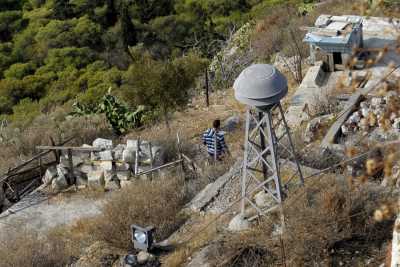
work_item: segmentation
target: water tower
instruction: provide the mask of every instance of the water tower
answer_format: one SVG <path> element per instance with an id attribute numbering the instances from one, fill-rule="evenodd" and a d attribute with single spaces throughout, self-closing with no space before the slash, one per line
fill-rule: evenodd
<path id="1" fill-rule="evenodd" d="M 242 196 L 241 213 L 244 217 L 247 204 L 248 204 L 257 211 L 257 215 L 247 219 L 251 219 L 267 213 L 280 206 L 286 194 L 285 191 L 290 183 L 297 179 L 299 184 L 303 184 L 303 178 L 300 166 L 298 162 L 293 143 L 280 101 L 288 92 L 287 80 L 275 67 L 265 64 L 255 64 L 245 69 L 236 80 L 234 84 L 235 96 L 237 100 L 247 106 L 245 141 L 244 161 L 241 185 Z M 261 192 L 268 198 L 267 205 L 260 207 L 253 198 L 254 194 Z M 282 171 L 286 171 L 284 164 L 294 164 L 295 170 L 284 182 L 282 175 Z"/>

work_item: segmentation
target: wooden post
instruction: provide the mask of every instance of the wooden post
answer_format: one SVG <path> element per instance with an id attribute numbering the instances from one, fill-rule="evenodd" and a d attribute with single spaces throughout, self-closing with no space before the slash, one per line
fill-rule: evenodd
<path id="1" fill-rule="evenodd" d="M 139 136 L 136 142 L 136 149 L 137 147 L 135 154 L 135 167 L 134 172 L 135 170 L 135 175 L 139 174 L 138 173 L 139 161 L 140 143 L 140 138 Z"/>
<path id="2" fill-rule="evenodd" d="M 68 184 L 71 185 L 75 184 L 75 179 L 73 166 L 72 149 L 68 149 L 67 151 L 68 155 L 69 171 L 69 179 Z"/>
<path id="3" fill-rule="evenodd" d="M 42 159 L 42 157 L 39 157 L 38 163 L 39 167 L 40 177 L 42 180 L 43 174 Z"/>
<path id="4" fill-rule="evenodd" d="M 56 162 L 59 163 L 60 161 L 60 152 L 56 150 L 53 150 L 55 157 Z M 50 136 L 50 141 L 52 146 L 56 146 L 56 144 L 53 138 L 51 137 Z"/>
<path id="5" fill-rule="evenodd" d="M 209 83 L 208 74 L 208 70 L 206 67 L 205 72 L 205 88 L 206 102 L 206 106 L 209 107 Z"/>
<path id="6" fill-rule="evenodd" d="M 148 146 L 149 146 L 150 166 L 152 170 L 153 168 L 153 161 L 154 161 L 152 149 L 152 145 L 150 141 L 149 140 Z M 153 173 L 151 173 L 151 181 L 153 178 Z"/>
<path id="7" fill-rule="evenodd" d="M 181 160 L 181 165 L 180 163 L 181 169 L 181 177 L 184 181 L 184 163 L 182 159 L 181 143 L 180 139 L 179 132 L 177 132 L 177 141 L 178 155 L 178 159 Z"/>

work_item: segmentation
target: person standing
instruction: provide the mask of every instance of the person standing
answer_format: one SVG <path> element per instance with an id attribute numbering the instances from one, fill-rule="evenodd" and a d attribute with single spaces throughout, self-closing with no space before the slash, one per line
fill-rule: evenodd
<path id="1" fill-rule="evenodd" d="M 208 129 L 203 133 L 202 140 L 203 140 L 203 144 L 207 146 L 207 151 L 210 157 L 211 158 L 216 161 L 218 160 L 222 160 L 223 156 L 226 154 L 230 154 L 229 150 L 225 142 L 224 132 L 220 130 L 220 124 L 221 124 L 219 119 L 213 121 L 213 127 Z"/>

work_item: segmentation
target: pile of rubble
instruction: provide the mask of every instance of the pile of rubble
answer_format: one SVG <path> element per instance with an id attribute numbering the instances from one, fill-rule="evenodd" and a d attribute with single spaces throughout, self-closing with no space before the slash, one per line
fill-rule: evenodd
<path id="1" fill-rule="evenodd" d="M 138 149 L 138 140 L 127 140 L 127 144 L 119 144 L 114 147 L 112 140 L 97 138 L 92 145 L 84 145 L 81 147 L 90 148 L 100 148 L 101 152 L 74 152 L 72 157 L 73 169 L 73 173 L 70 173 L 69 163 L 67 155 L 61 155 L 59 165 L 48 168 L 42 180 L 45 185 L 50 185 L 54 191 L 64 190 L 70 186 L 69 179 L 72 176 L 75 183 L 78 187 L 100 187 L 109 190 L 113 190 L 118 189 L 132 183 L 133 177 L 148 169 L 162 165 L 164 162 L 164 154 L 160 146 L 154 146 L 146 141 L 141 141 Z M 146 179 L 147 175 L 143 175 L 139 178 Z M 138 166 L 135 174 L 135 163 Z M 138 155 L 138 159 L 136 162 L 136 155 Z"/>
<path id="2" fill-rule="evenodd" d="M 400 132 L 400 115 L 398 110 L 396 110 L 397 103 L 400 101 L 400 97 L 396 91 L 388 91 L 384 97 L 375 96 L 368 101 L 361 102 L 358 110 L 353 113 L 341 127 L 341 131 L 344 136 L 350 135 L 359 131 L 368 132 L 377 128 L 398 133 Z"/>

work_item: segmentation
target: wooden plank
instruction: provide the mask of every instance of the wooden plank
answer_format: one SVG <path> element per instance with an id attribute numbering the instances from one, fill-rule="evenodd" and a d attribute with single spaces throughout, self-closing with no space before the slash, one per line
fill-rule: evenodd
<path id="1" fill-rule="evenodd" d="M 83 147 L 79 147 L 61 146 L 37 146 L 36 148 L 40 150 L 70 150 L 82 152 L 100 152 L 106 150 L 102 148 Z"/>
<path id="2" fill-rule="evenodd" d="M 152 169 L 147 170 L 136 174 L 136 176 L 138 176 L 154 172 L 155 171 L 159 170 L 176 165 L 182 163 L 183 159 L 178 159 L 180 160 L 177 160 L 173 162 L 168 163 L 158 167 L 156 167 Z"/>
<path id="3" fill-rule="evenodd" d="M 152 147 L 152 143 L 150 142 L 148 142 L 148 145 L 150 157 L 150 168 L 153 169 L 154 165 L 153 167 L 154 156 L 153 158 Z M 151 179 L 153 179 L 153 173 L 151 173 Z"/>
<path id="4" fill-rule="evenodd" d="M 20 176 L 28 174 L 40 168 L 40 166 L 34 166 L 34 167 L 15 173 L 13 173 L 9 175 L 3 177 L 0 181 L 1 182 L 5 181 L 17 176 Z M 42 164 L 42 166 L 45 170 L 46 169 L 51 166 L 58 163 L 56 161 L 52 161 L 52 162 L 44 164 Z"/>
<path id="5" fill-rule="evenodd" d="M 359 103 L 364 97 L 361 92 L 357 92 L 351 96 L 346 105 L 346 107 L 338 116 L 338 118 L 328 131 L 321 143 L 321 147 L 324 149 L 329 148 L 330 145 L 335 142 L 340 130 L 341 130 L 341 126 L 345 123 L 347 119 L 351 114 Z"/>
<path id="6" fill-rule="evenodd" d="M 74 168 L 73 163 L 72 153 L 72 149 L 68 149 L 67 151 L 68 155 L 68 163 L 69 167 L 68 180 L 68 184 L 71 185 L 75 184 Z"/>
<path id="7" fill-rule="evenodd" d="M 136 146 L 135 157 L 135 161 L 134 172 L 136 176 L 138 174 L 139 160 L 140 143 L 140 136 L 136 141 Z"/>

